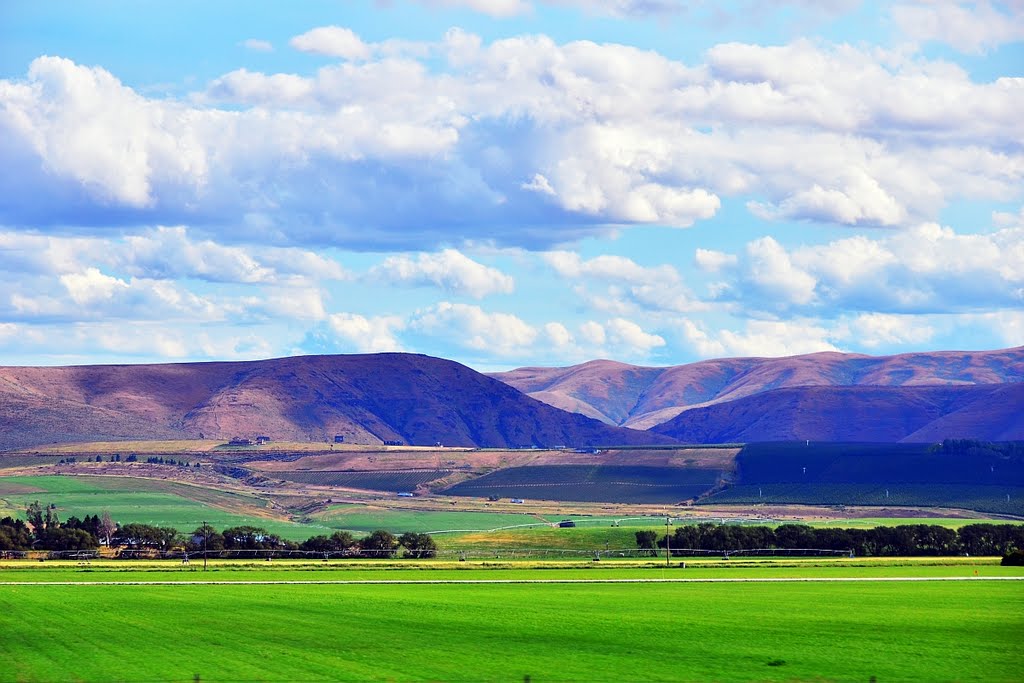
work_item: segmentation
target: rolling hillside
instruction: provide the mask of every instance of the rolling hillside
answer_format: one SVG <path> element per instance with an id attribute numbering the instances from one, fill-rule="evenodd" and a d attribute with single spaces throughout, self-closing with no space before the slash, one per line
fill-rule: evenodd
<path id="1" fill-rule="evenodd" d="M 948 351 L 877 357 L 855 354 L 821 353 L 783 358 L 746 358 L 711 360 L 685 365 L 661 368 L 642 367 L 600 360 L 566 368 L 524 368 L 492 375 L 530 395 L 557 407 L 591 416 L 611 424 L 643 429 L 668 421 L 686 410 L 723 403 L 786 387 L 890 387 L 992 385 L 1024 382 L 1024 347 L 997 351 L 965 352 Z M 963 415 L 949 425 L 970 426 Z"/>
<path id="2" fill-rule="evenodd" d="M 1003 385 L 886 387 L 868 386 L 842 387 L 795 387 L 772 390 L 731 401 L 689 410 L 651 429 L 686 443 L 720 443 L 777 441 L 932 442 L 948 438 L 972 438 L 995 441 L 1024 440 L 1024 384 Z"/>
<path id="3" fill-rule="evenodd" d="M 224 439 L 265 434 L 275 440 L 326 441 L 338 434 L 355 443 L 398 441 L 412 445 L 514 447 L 538 445 L 588 446 L 614 444 L 649 444 L 673 441 L 662 435 L 612 427 L 582 415 L 564 412 L 528 397 L 509 386 L 452 361 L 411 354 L 376 354 L 372 355 L 310 356 L 262 361 L 121 366 L 29 367 L 0 367 L 0 449 L 58 442 L 127 439 L 206 438 Z"/>

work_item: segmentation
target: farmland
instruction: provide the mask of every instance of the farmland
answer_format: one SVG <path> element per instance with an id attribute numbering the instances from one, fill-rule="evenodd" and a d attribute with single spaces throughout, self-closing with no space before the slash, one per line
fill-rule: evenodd
<path id="1" fill-rule="evenodd" d="M 419 486 L 445 476 L 450 471 L 444 470 L 391 470 L 375 472 L 341 471 L 305 471 L 275 472 L 271 475 L 282 480 L 319 486 L 399 492 L 413 491 Z"/>
<path id="2" fill-rule="evenodd" d="M 26 504 L 35 500 L 56 504 L 59 517 L 82 516 L 108 510 L 113 518 L 123 524 L 133 522 L 174 527 L 182 531 L 191 531 L 204 520 L 218 528 L 254 523 L 287 538 L 304 539 L 325 529 L 290 522 L 274 514 L 268 501 L 246 494 L 229 492 L 154 479 L 119 477 L 18 476 L 0 478 L 0 516 L 10 514 L 23 517 Z"/>
<path id="3" fill-rule="evenodd" d="M 958 507 L 999 514 L 1024 515 L 1024 459 L 982 449 L 966 454 L 937 452 L 926 444 L 821 444 L 783 443 L 747 445 L 737 457 L 737 477 L 733 486 L 702 499 L 701 504 L 754 503 L 766 504 L 789 503 L 820 505 L 896 505 L 930 507 Z"/>
<path id="4" fill-rule="evenodd" d="M 32 467 L 56 464 L 64 458 L 54 455 L 49 456 L 41 455 L 17 454 L 13 455 L 0 454 L 0 469 L 11 469 L 27 467 Z"/>
<path id="5" fill-rule="evenodd" d="M 228 585 L 0 585 L 0 629 L 6 636 L 0 659 L 2 680 L 189 680 L 450 680 L 730 680 L 1021 680 L 1024 668 L 1018 653 L 1024 598 L 1016 582 L 858 583 L 515 584 L 229 585 L 232 580 L 281 580 L 516 579 L 658 578 L 669 573 L 660 568 L 429 570 L 429 566 L 381 570 L 366 566 L 337 571 L 318 568 L 229 569 L 222 564 L 215 572 L 111 572 L 113 579 L 216 576 Z M 939 567 L 793 567 L 677 569 L 676 574 L 695 578 L 790 577 L 952 576 L 1003 570 L 987 562 Z M 98 568 L 88 572 L 62 570 L 0 570 L 2 580 L 108 580 L 108 573 Z"/>
<path id="6" fill-rule="evenodd" d="M 775 483 L 762 485 L 742 485 L 732 487 L 701 500 L 701 504 L 719 505 L 724 504 L 755 503 L 769 504 L 786 503 L 837 506 L 881 506 L 958 507 L 1000 514 L 1024 516 L 1024 487 L 923 484 L 822 484 Z"/>
<path id="7" fill-rule="evenodd" d="M 698 496 L 713 486 L 723 473 L 712 469 L 630 466 L 547 465 L 542 466 L 506 468 L 456 485 L 444 491 L 449 495 L 464 496 L 491 496 L 576 501 L 635 503 L 673 503 Z"/>
<path id="8" fill-rule="evenodd" d="M 747 484 L 783 482 L 876 483 L 910 483 L 923 484 L 938 483 L 976 485 L 1002 485 L 1024 486 L 1024 460 L 984 451 L 976 455 L 948 454 L 933 450 L 929 444 L 764 443 L 746 445 L 737 457 L 738 483 Z"/>
<path id="9" fill-rule="evenodd" d="M 467 529 L 471 530 L 488 529 L 531 523 L 544 523 L 541 519 L 529 514 L 492 513 L 482 512 L 390 509 L 356 505 L 338 505 L 314 516 L 314 520 L 322 525 L 355 531 L 371 531 L 377 529 L 388 529 L 394 531 L 424 532 Z"/>
<path id="10" fill-rule="evenodd" d="M 394 532 L 438 532 L 436 541 L 447 553 L 461 549 L 587 552 L 635 548 L 634 531 L 649 528 L 663 535 L 665 514 L 675 518 L 674 525 L 716 520 L 775 525 L 790 520 L 818 525 L 857 526 L 890 524 L 885 517 L 900 517 L 905 522 L 958 526 L 985 515 L 936 507 L 971 508 L 1021 516 L 1014 461 L 996 458 L 947 458 L 920 445 L 821 444 L 761 444 L 740 449 L 672 448 L 633 448 L 584 451 L 527 449 L 359 448 L 346 445 L 330 452 L 215 449 L 175 456 L 203 462 L 201 468 L 111 461 L 107 452 L 100 463 L 80 452 L 77 464 L 28 466 L 73 456 L 73 450 L 61 455 L 2 454 L 0 461 L 12 464 L 0 479 L 0 515 L 23 516 L 27 502 L 55 503 L 60 519 L 109 511 L 116 522 L 170 526 L 187 533 L 205 520 L 218 529 L 241 525 L 259 526 L 292 541 L 345 529 L 359 536 L 380 528 Z M 954 483 L 929 483 L 929 465 L 945 463 L 942 476 L 955 478 Z M 870 481 L 875 476 L 889 477 L 892 472 L 911 481 L 899 486 Z M 1009 486 L 971 483 L 973 479 L 990 477 L 995 469 Z M 579 526 L 574 529 L 554 529 L 544 525 L 572 518 Z M 414 498 L 395 495 L 415 490 Z M 678 505 L 696 497 L 697 505 Z M 714 486 L 717 493 L 698 498 Z M 798 507 L 813 502 L 822 507 Z"/>

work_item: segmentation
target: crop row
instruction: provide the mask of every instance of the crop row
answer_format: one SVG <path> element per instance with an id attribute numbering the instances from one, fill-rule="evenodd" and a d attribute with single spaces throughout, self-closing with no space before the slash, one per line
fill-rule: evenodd
<path id="1" fill-rule="evenodd" d="M 450 495 L 465 496 L 491 496 L 555 500 L 598 502 L 644 503 L 670 503 L 695 498 L 715 486 L 721 475 L 721 471 L 708 469 L 632 466 L 558 465 L 506 468 L 459 484 L 445 491 Z"/>
<path id="2" fill-rule="evenodd" d="M 0 454 L 0 469 L 7 469 L 24 467 L 29 466 L 37 466 L 55 464 L 63 460 L 66 456 L 15 455 L 4 455 Z"/>
<path id="3" fill-rule="evenodd" d="M 997 485 L 1024 486 L 1024 459 L 1007 457 L 994 452 L 975 455 L 952 454 L 934 451 L 931 446 L 924 444 L 822 444 L 821 443 L 750 444 L 737 456 L 738 484 L 761 485 L 774 483 L 815 484 L 883 484 L 896 481 L 911 484 L 955 484 L 988 486 Z"/>
<path id="4" fill-rule="evenodd" d="M 498 470 L 465 483 L 469 486 L 497 486 L 535 484 L 621 483 L 634 484 L 713 487 L 722 473 L 718 470 L 689 468 L 638 466 L 564 465 L 547 465 L 543 466 L 514 467 Z"/>
<path id="5" fill-rule="evenodd" d="M 640 484 L 626 482 L 610 483 L 606 482 L 548 483 L 514 484 L 475 486 L 468 482 L 453 487 L 445 491 L 447 495 L 464 496 L 513 498 L 560 501 L 669 504 L 695 498 L 708 490 L 709 486 Z"/>
<path id="6" fill-rule="evenodd" d="M 360 472 L 354 471 L 300 471 L 275 473 L 274 476 L 284 480 L 313 485 L 400 492 L 413 490 L 418 486 L 448 475 L 450 470 L 405 470 L 399 471 Z"/>
<path id="7" fill-rule="evenodd" d="M 994 513 L 1020 515 L 1024 514 L 1024 486 L 991 486 L 948 484 L 908 484 L 895 481 L 890 484 L 861 484 L 855 483 L 829 484 L 763 483 L 759 485 L 736 485 L 701 500 L 699 504 L 755 503 L 829 505 L 858 505 L 879 506 L 894 505 L 924 507 L 954 507 Z"/>

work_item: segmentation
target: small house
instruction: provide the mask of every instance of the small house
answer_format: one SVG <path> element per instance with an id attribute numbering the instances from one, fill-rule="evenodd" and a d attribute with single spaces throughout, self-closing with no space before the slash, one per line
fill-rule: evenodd
<path id="1" fill-rule="evenodd" d="M 345 439 L 344 435 L 334 435 L 333 441 L 335 444 L 339 444 L 344 443 Z"/>
<path id="2" fill-rule="evenodd" d="M 256 445 L 264 445 L 270 442 L 271 440 L 269 436 L 261 435 L 255 438 Z"/>

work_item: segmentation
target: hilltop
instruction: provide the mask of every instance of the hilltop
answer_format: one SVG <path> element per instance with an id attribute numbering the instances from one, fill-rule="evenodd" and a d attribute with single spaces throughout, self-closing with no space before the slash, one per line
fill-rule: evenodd
<path id="1" fill-rule="evenodd" d="M 275 440 L 328 441 L 341 434 L 347 443 L 401 442 L 405 444 L 495 447 L 550 446 L 640 445 L 672 442 L 671 437 L 610 426 L 584 416 L 566 412 L 529 397 L 506 384 L 452 361 L 410 353 L 308 356 L 259 361 L 133 365 L 102 365 L 59 367 L 0 367 L 0 449 L 61 442 L 128 439 L 226 439 L 240 435 L 265 435 Z"/>
<path id="2" fill-rule="evenodd" d="M 529 367 L 491 375 L 540 400 L 563 409 L 578 412 L 613 425 L 647 429 L 666 422 L 687 411 L 725 403 L 784 388 L 807 387 L 946 387 L 950 398 L 959 395 L 950 389 L 959 386 L 993 386 L 1024 382 L 1024 346 L 1007 350 L 971 352 L 945 351 L 875 357 L 865 355 L 828 352 L 781 358 L 743 358 L 719 359 L 667 367 L 642 367 L 602 359 L 564 368 Z M 867 392 L 845 392 L 849 399 L 867 408 L 878 394 Z M 783 418 L 772 415 L 775 408 L 770 400 L 760 407 L 767 412 L 762 419 L 778 423 Z M 958 428 L 970 430 L 970 422 L 961 419 L 955 423 Z M 751 436 L 766 437 L 772 430 L 751 432 Z M 975 418 L 984 419 L 986 410 L 976 409 Z M 886 403 L 898 409 L 899 401 Z M 828 390 L 814 395 L 829 395 Z M 810 403 L 804 409 L 814 411 Z"/>

